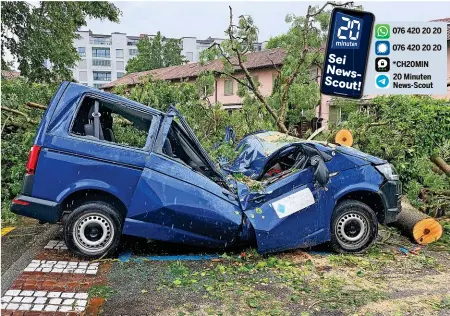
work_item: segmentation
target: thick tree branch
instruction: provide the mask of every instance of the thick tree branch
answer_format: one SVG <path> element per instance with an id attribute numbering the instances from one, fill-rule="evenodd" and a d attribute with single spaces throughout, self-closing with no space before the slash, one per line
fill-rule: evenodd
<path id="1" fill-rule="evenodd" d="M 220 44 L 216 43 L 215 43 L 209 47 L 213 47 L 216 46 L 220 51 L 220 55 L 233 67 L 239 66 L 239 65 L 232 62 L 230 57 L 226 55 L 222 48 Z"/>
<path id="2" fill-rule="evenodd" d="M 237 41 L 236 37 L 234 36 L 233 29 L 233 19 L 232 8 L 233 7 L 229 6 L 230 14 L 230 18 L 228 32 L 229 37 L 231 44 L 231 49 L 236 55 L 238 62 L 239 66 L 244 73 L 247 80 L 250 86 L 252 91 L 257 99 L 263 104 L 266 109 L 272 116 L 275 120 L 279 129 L 284 133 L 288 133 L 288 130 L 284 124 L 284 120 L 280 120 L 280 118 L 272 107 L 268 104 L 266 100 L 259 91 L 259 90 L 248 70 L 244 64 L 242 52 L 239 51 L 239 47 L 236 45 Z"/>
<path id="3" fill-rule="evenodd" d="M 278 73 L 279 74 L 281 74 L 281 70 L 277 67 L 272 59 L 268 56 L 267 55 L 267 60 L 268 58 L 271 63 L 273 67 Z"/>
<path id="4" fill-rule="evenodd" d="M 28 102 L 27 101 L 26 106 L 33 108 L 35 108 L 45 110 L 47 109 L 47 107 L 43 105 L 36 103 L 32 102 Z"/>
<path id="5" fill-rule="evenodd" d="M 330 5 L 336 7 L 342 7 L 351 6 L 355 3 L 353 1 L 349 1 L 341 4 L 331 1 L 327 1 L 317 12 L 313 13 L 310 13 L 310 11 L 308 8 L 307 18 L 313 17 L 318 15 L 324 11 L 326 7 Z"/>
<path id="6" fill-rule="evenodd" d="M 28 115 L 24 113 L 17 110 L 13 109 L 3 106 L 1 106 L 1 110 L 4 111 L 10 112 L 16 114 L 23 116 L 26 120 L 27 122 L 31 122 L 31 120 L 28 116 Z"/>

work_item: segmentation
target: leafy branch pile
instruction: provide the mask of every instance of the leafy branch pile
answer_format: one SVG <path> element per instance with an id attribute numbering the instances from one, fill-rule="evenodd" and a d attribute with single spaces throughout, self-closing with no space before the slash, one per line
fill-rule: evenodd
<path id="1" fill-rule="evenodd" d="M 395 167 L 399 173 L 409 200 L 427 214 L 438 217 L 450 213 L 450 178 L 431 161 L 440 156 L 445 163 L 450 163 L 450 106 L 448 101 L 435 99 L 427 96 L 383 96 L 374 99 L 363 105 L 345 100 L 339 100 L 335 103 L 348 113 L 348 120 L 337 126 L 332 126 L 329 131 L 321 135 L 323 140 L 334 141 L 334 134 L 341 128 L 351 129 L 354 137 L 355 148 L 390 161 Z"/>
<path id="2" fill-rule="evenodd" d="M 38 124 L 44 112 L 41 110 L 32 108 L 25 106 L 26 102 L 31 101 L 42 104 L 48 104 L 51 98 L 56 91 L 57 85 L 32 83 L 23 78 L 18 78 L 13 80 L 2 80 L 1 89 L 1 103 L 2 107 L 1 116 L 2 120 L 1 133 L 1 169 L 2 175 L 1 198 L 2 220 L 9 221 L 15 220 L 16 216 L 9 211 L 9 206 L 11 201 L 20 191 L 26 163 L 29 151 L 32 145 L 35 134 Z"/>

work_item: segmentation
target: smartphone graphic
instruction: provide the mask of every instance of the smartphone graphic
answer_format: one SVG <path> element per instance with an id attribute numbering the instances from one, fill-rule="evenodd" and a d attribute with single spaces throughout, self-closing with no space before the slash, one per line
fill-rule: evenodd
<path id="1" fill-rule="evenodd" d="M 335 8 L 332 13 L 324 64 L 320 87 L 321 93 L 332 96 L 337 96 L 358 99 L 362 97 L 373 27 L 375 18 L 373 14 L 369 12 L 340 8 Z"/>

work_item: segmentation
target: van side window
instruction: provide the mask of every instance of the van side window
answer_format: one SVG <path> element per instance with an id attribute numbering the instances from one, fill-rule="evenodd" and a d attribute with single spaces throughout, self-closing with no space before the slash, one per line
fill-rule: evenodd
<path id="1" fill-rule="evenodd" d="M 89 138 L 115 143 L 119 145 L 139 148 L 141 149 L 145 147 L 148 133 L 150 128 L 152 116 L 148 114 L 136 111 L 117 104 L 110 103 L 90 97 L 85 97 L 82 102 L 74 121 L 71 130 L 72 134 Z"/>

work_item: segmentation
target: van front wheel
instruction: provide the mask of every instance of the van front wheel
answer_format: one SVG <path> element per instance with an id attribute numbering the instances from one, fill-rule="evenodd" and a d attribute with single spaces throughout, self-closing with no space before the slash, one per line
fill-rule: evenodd
<path id="1" fill-rule="evenodd" d="M 364 251 L 372 244 L 376 237 L 378 232 L 378 220 L 373 210 L 367 205 L 361 202 L 354 200 L 345 200 L 337 205 L 333 212 L 331 224 L 331 245 L 334 250 L 340 253 L 356 253 Z"/>
<path id="2" fill-rule="evenodd" d="M 76 254 L 83 257 L 92 258 L 97 258 L 114 252 L 119 244 L 122 225 L 122 220 L 117 210 L 110 204 L 100 201 L 90 201 L 82 204 L 77 207 L 70 213 L 64 226 L 64 236 L 67 247 Z"/>

